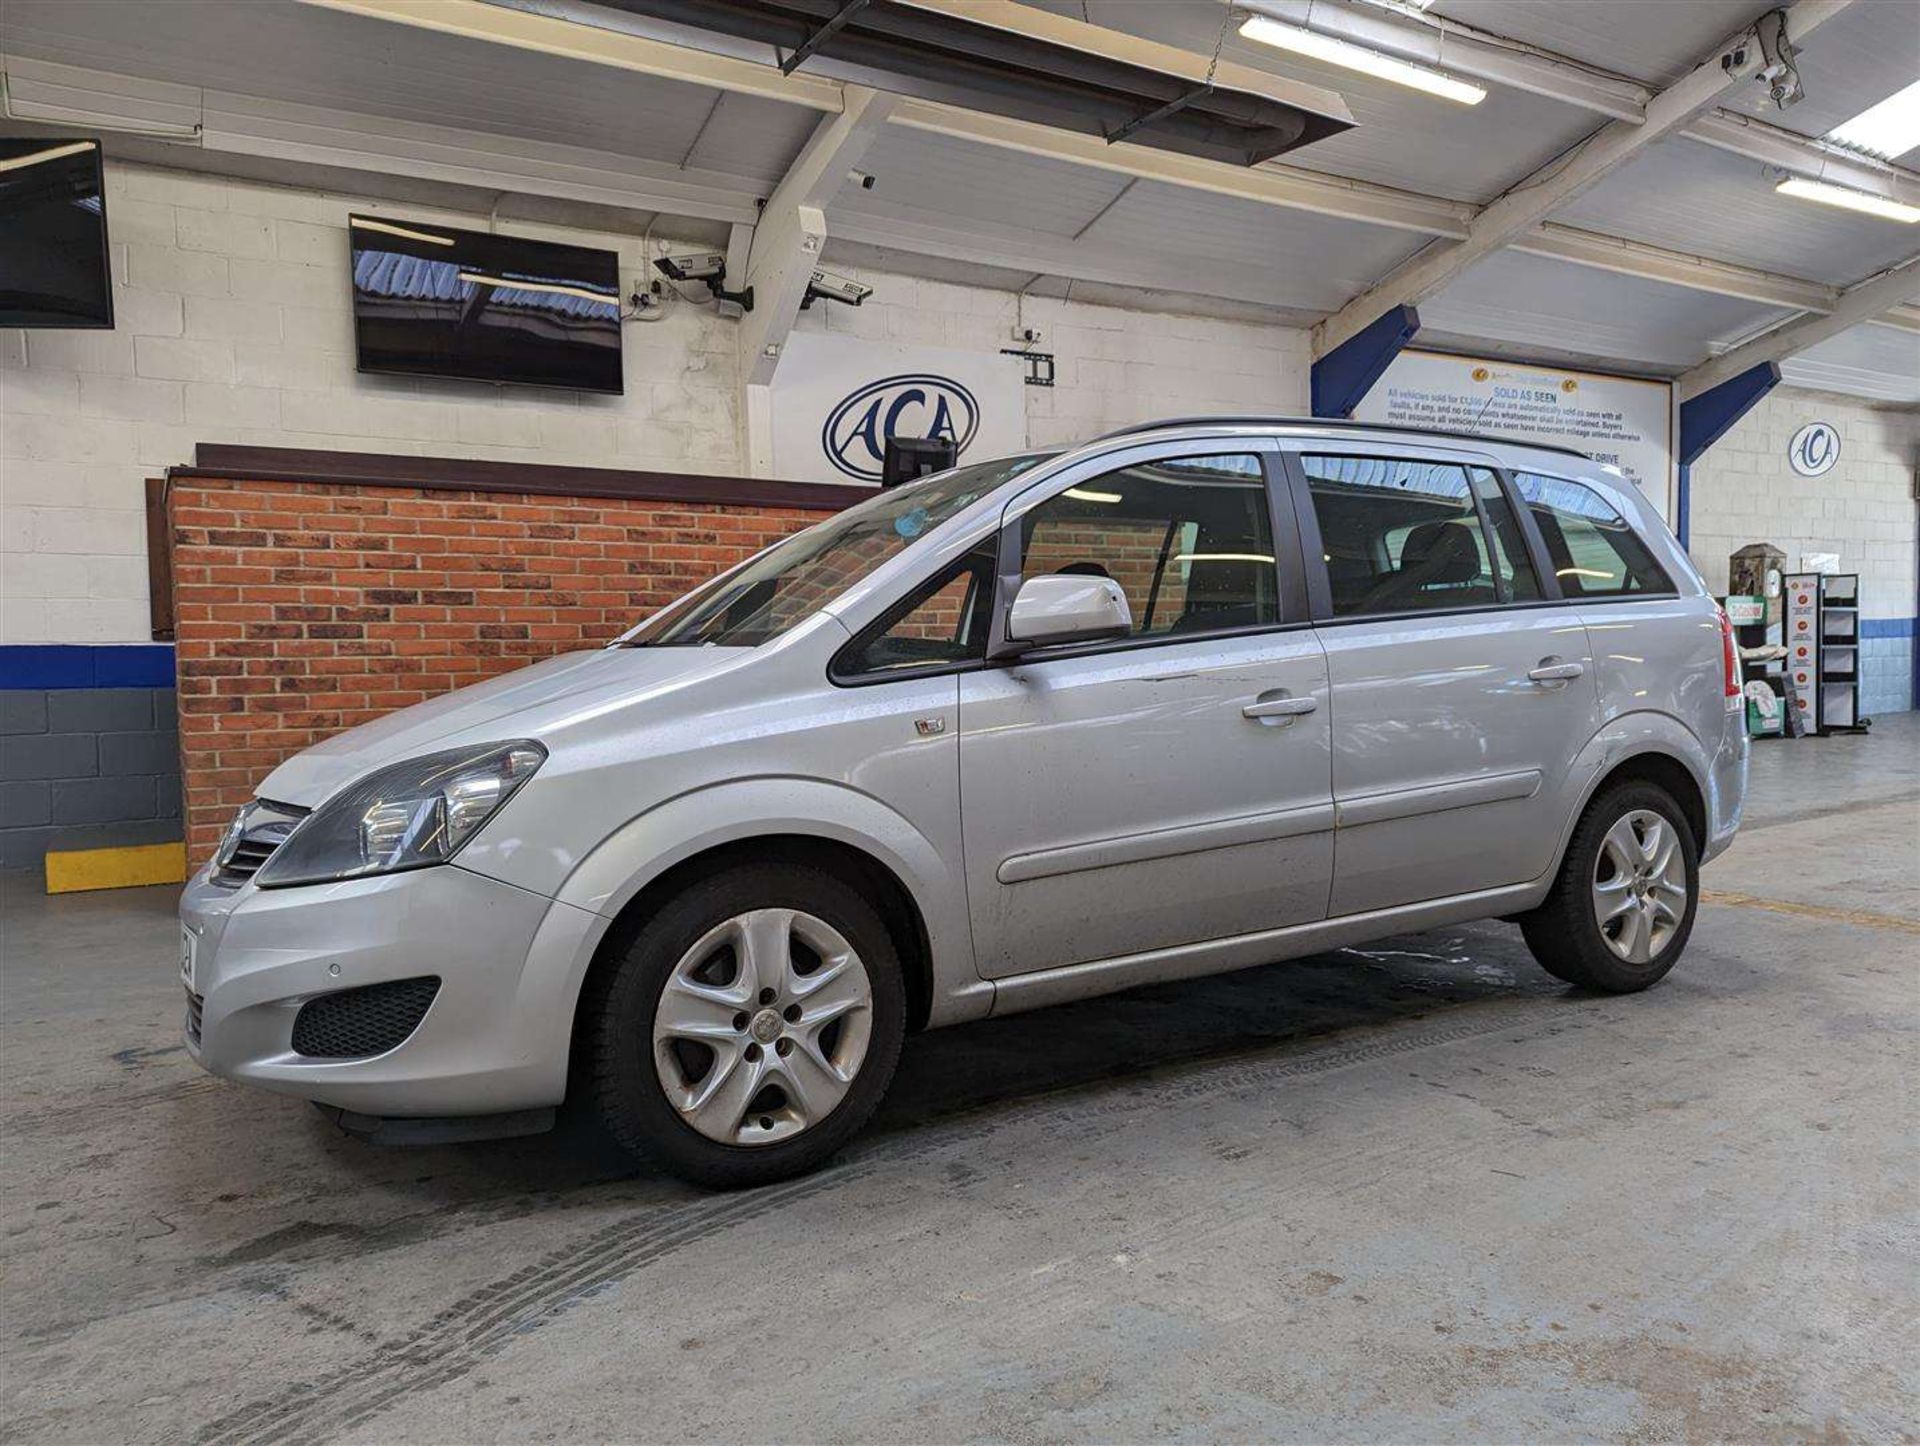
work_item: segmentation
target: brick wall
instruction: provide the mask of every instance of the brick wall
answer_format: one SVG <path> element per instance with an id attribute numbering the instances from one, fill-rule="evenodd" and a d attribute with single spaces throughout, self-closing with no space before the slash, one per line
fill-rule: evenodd
<path id="1" fill-rule="evenodd" d="M 173 543 L 180 741 L 189 860 L 208 857 L 234 811 L 281 760 L 345 728 L 560 652 L 600 645 L 709 576 L 823 515 L 820 511 L 411 489 L 209 480 L 178 478 L 168 502 Z"/>

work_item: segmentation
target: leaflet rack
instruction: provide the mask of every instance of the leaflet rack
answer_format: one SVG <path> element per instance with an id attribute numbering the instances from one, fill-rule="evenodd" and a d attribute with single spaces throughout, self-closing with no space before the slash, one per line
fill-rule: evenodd
<path id="1" fill-rule="evenodd" d="M 1785 576 L 1788 692 L 1805 732 L 1822 734 L 1863 729 L 1858 703 L 1859 653 L 1859 574 L 1796 573 Z"/>

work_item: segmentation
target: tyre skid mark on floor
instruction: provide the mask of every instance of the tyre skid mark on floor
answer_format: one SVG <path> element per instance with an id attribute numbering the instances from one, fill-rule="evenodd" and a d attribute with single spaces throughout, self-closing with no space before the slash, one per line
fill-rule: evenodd
<path id="1" fill-rule="evenodd" d="M 533 1329 L 637 1269 L 692 1242 L 808 1196 L 838 1187 L 849 1176 L 846 1170 L 830 1170 L 801 1182 L 744 1196 L 699 1197 L 659 1213 L 609 1224 L 580 1242 L 555 1249 L 534 1264 L 472 1292 L 403 1338 L 390 1342 L 339 1369 L 215 1420 L 193 1439 L 198 1443 L 321 1439 L 370 1417 L 402 1395 L 464 1375 L 518 1334 Z"/>
<path id="2" fill-rule="evenodd" d="M 191 1439 L 199 1446 L 230 1446 L 259 1441 L 324 1441 L 368 1422 L 401 1399 L 459 1380 L 512 1343 L 662 1258 L 788 1205 L 1039 1120 L 1054 1128 L 1111 1122 L 1141 1111 L 1208 1097 L 1235 1096 L 1283 1082 L 1532 1026 L 1526 1038 L 1546 1037 L 1612 1020 L 1598 1000 L 1585 1007 L 1558 998 L 1509 1001 L 1477 1018 L 1378 1037 L 1336 1039 L 1306 1053 L 1266 1059 L 1209 1060 L 1148 1071 L 1117 1091 L 1112 1083 L 1074 1085 L 1007 1105 L 994 1103 L 915 1130 L 856 1142 L 834 1166 L 800 1181 L 743 1195 L 695 1198 L 639 1218 L 615 1222 L 465 1296 L 417 1329 L 326 1375 L 246 1405 L 213 1422 Z"/>

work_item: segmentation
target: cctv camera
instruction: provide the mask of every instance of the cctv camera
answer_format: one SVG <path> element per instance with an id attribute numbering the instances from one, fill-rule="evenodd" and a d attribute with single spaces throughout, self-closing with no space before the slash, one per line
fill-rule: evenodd
<path id="1" fill-rule="evenodd" d="M 655 259 L 654 265 L 661 273 L 675 281 L 713 280 L 723 278 L 725 269 L 725 254 L 718 251 L 663 256 Z"/>
<path id="2" fill-rule="evenodd" d="M 873 288 L 846 277 L 817 269 L 812 274 L 802 304 L 802 309 L 807 309 L 815 299 L 824 299 L 858 307 L 873 292 Z"/>

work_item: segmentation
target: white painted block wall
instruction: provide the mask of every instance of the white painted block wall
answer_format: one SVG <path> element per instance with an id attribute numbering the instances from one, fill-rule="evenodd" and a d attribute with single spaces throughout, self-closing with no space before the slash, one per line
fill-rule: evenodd
<path id="1" fill-rule="evenodd" d="M 1876 409 L 1829 394 L 1782 387 L 1771 393 L 1716 443 L 1692 469 L 1690 551 L 1714 590 L 1725 592 L 1728 554 L 1752 541 L 1770 542 L 1786 551 L 1792 568 L 1804 552 L 1839 552 L 1843 570 L 1860 572 L 1867 617 L 1909 617 L 1914 615 L 1916 581 L 1914 476 L 1920 457 L 1920 413 Z M 1831 471 L 1817 478 L 1798 477 L 1788 464 L 1788 443 L 1801 426 L 1816 420 L 1834 425 L 1841 437 L 1841 456 Z"/>
<path id="2" fill-rule="evenodd" d="M 137 641 L 149 637 L 142 479 L 191 460 L 200 441 L 727 474 L 744 471 L 737 403 L 736 327 L 704 305 L 675 305 L 661 321 L 628 327 L 625 396 L 603 397 L 520 387 L 361 375 L 354 368 L 345 221 L 352 210 L 485 229 L 485 217 L 110 162 L 106 179 L 117 319 L 114 331 L 0 331 L 0 643 Z M 1030 441 L 1054 444 L 1167 413 L 1238 408 L 1305 412 L 1308 392 L 1308 337 L 1295 329 L 1123 310 L 867 273 L 877 292 L 861 309 L 816 306 L 801 324 L 864 336 L 995 351 L 1008 344 L 1016 314 L 1045 329 L 1059 369 L 1055 389 L 1027 388 Z M 649 276 L 641 237 L 502 221 L 500 231 L 617 249 L 625 281 Z"/>
<path id="3" fill-rule="evenodd" d="M 1799 568 L 1804 553 L 1839 553 L 1841 571 L 1859 573 L 1863 620 L 1876 636 L 1863 650 L 1862 703 L 1867 711 L 1889 712 L 1912 706 L 1912 624 L 1916 611 L 1916 535 L 1915 468 L 1920 465 L 1920 412 L 1873 408 L 1832 394 L 1782 387 L 1776 389 L 1718 441 L 1692 469 L 1690 551 L 1714 592 L 1726 591 L 1729 554 L 1750 542 L 1769 542 L 1786 552 L 1789 569 Z M 1803 425 L 1815 421 L 1827 422 L 1840 431 L 1841 454 L 1833 469 L 1815 479 L 1796 476 L 1788 462 L 1789 441 Z"/>

